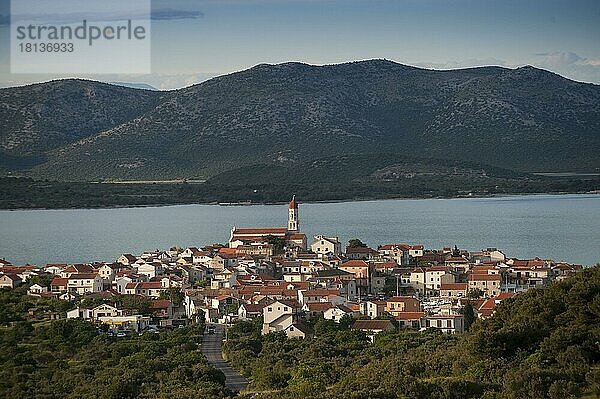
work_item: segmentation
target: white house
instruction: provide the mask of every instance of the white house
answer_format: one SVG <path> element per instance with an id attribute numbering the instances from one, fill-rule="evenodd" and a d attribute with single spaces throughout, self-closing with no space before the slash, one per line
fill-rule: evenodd
<path id="1" fill-rule="evenodd" d="M 117 271 L 121 269 L 122 267 L 117 264 L 105 264 L 98 269 L 98 273 L 102 279 L 103 279 L 110 282 L 114 281 L 117 275 Z"/>
<path id="2" fill-rule="evenodd" d="M 328 320 L 331 320 L 335 322 L 339 322 L 343 316 L 348 315 L 352 315 L 353 311 L 349 308 L 343 305 L 337 305 L 333 307 L 326 310 L 323 314 L 324 318 Z"/>
<path id="3" fill-rule="evenodd" d="M 162 275 L 164 271 L 162 263 L 158 262 L 153 262 L 151 263 L 144 263 L 137 266 L 137 273 L 142 275 L 146 275 L 150 279 Z"/>
<path id="4" fill-rule="evenodd" d="M 4 274 L 0 275 L 0 288 L 8 287 L 9 288 L 15 288 L 20 285 L 22 281 L 20 277 L 15 274 Z"/>
<path id="5" fill-rule="evenodd" d="M 287 327 L 284 332 L 288 338 L 295 338 L 304 339 L 310 337 L 314 335 L 312 328 L 306 324 L 301 322 L 297 322 L 299 323 L 294 323 Z"/>
<path id="6" fill-rule="evenodd" d="M 463 315 L 455 315 L 451 314 L 449 315 L 439 314 L 437 315 L 433 315 L 425 316 L 425 327 L 431 327 L 436 328 L 447 334 L 456 333 L 462 333 L 464 330 L 464 319 Z"/>
<path id="7" fill-rule="evenodd" d="M 236 274 L 232 271 L 228 269 L 225 269 L 222 271 L 214 274 L 211 281 L 211 289 L 231 288 L 235 285 L 236 281 Z"/>
<path id="8" fill-rule="evenodd" d="M 279 300 L 266 305 L 263 308 L 263 323 L 262 334 L 264 335 L 272 332 L 283 331 L 299 320 L 298 318 L 301 306 L 296 300 Z"/>
<path id="9" fill-rule="evenodd" d="M 125 294 L 134 295 L 139 295 L 146 296 L 154 298 L 158 298 L 163 291 L 168 288 L 163 287 L 161 281 L 153 281 L 151 282 L 134 282 L 128 283 L 125 287 Z"/>
<path id="10" fill-rule="evenodd" d="M 122 254 L 117 260 L 118 263 L 125 265 L 131 265 L 135 263 L 138 259 L 134 255 L 130 254 Z"/>
<path id="11" fill-rule="evenodd" d="M 243 320 L 253 319 L 256 317 L 261 315 L 262 311 L 262 306 L 258 304 L 241 303 L 238 309 L 238 319 Z"/>
<path id="12" fill-rule="evenodd" d="M 45 287 L 38 284 L 32 284 L 34 285 L 30 286 L 27 292 L 28 295 L 39 296 L 40 294 L 47 293 L 48 291 L 48 287 Z"/>
<path id="13" fill-rule="evenodd" d="M 336 255 L 341 255 L 342 249 L 341 244 L 338 237 L 327 237 L 323 235 L 318 235 L 314 237 L 314 241 L 311 245 L 311 251 L 317 254 L 321 254 L 325 255 L 329 254 Z"/>
<path id="14" fill-rule="evenodd" d="M 103 290 L 103 280 L 99 275 L 91 273 L 83 273 L 79 274 L 72 274 L 68 277 L 67 288 L 68 292 L 75 293 L 82 295 L 87 293 L 91 293 L 100 292 Z"/>

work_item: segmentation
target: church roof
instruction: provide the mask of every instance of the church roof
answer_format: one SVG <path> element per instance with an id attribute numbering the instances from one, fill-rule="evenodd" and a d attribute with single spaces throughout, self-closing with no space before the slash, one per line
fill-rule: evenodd
<path id="1" fill-rule="evenodd" d="M 298 205 L 296 201 L 295 200 L 295 194 L 292 198 L 292 199 L 289 204 L 289 209 L 297 209 L 298 207 Z"/>

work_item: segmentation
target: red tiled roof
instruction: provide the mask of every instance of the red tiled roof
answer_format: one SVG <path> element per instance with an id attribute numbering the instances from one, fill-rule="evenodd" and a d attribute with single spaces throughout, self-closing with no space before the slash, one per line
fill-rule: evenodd
<path id="1" fill-rule="evenodd" d="M 68 278 L 54 277 L 52 281 L 51 282 L 51 286 L 66 286 L 68 283 Z"/>
<path id="2" fill-rule="evenodd" d="M 391 322 L 388 320 L 357 320 L 352 326 L 352 330 L 384 330 L 390 326 Z"/>
<path id="3" fill-rule="evenodd" d="M 70 273 L 93 273 L 93 267 L 89 265 L 79 264 L 74 264 L 76 265 L 71 265 L 67 267 L 64 271 Z"/>
<path id="4" fill-rule="evenodd" d="M 244 307 L 248 313 L 258 313 L 262 311 L 263 308 L 264 307 L 258 304 L 250 304 L 244 303 L 246 304 L 239 305 Z"/>
<path id="5" fill-rule="evenodd" d="M 295 234 L 290 234 L 289 237 L 290 240 L 302 240 L 306 238 L 306 235 L 302 233 L 293 233 Z"/>
<path id="6" fill-rule="evenodd" d="M 375 252 L 374 250 L 368 247 L 347 247 L 346 249 L 346 253 L 368 253 Z"/>
<path id="7" fill-rule="evenodd" d="M 495 297 L 487 299 L 478 309 L 482 314 L 482 311 L 485 316 L 489 316 L 497 304 L 506 299 L 513 297 L 517 295 L 516 293 L 503 293 Z"/>
<path id="8" fill-rule="evenodd" d="M 234 235 L 238 234 L 243 235 L 254 234 L 259 235 L 280 234 L 284 234 L 288 232 L 287 228 L 235 228 L 233 233 Z"/>
<path id="9" fill-rule="evenodd" d="M 229 255 L 237 253 L 236 252 L 236 248 L 232 248 L 224 247 L 222 248 L 220 248 L 218 252 L 220 253 L 218 254 L 229 254 Z"/>
<path id="10" fill-rule="evenodd" d="M 477 274 L 472 274 L 468 277 L 469 281 L 500 281 L 501 279 L 500 275 L 498 274 L 491 274 L 493 275 L 487 274 L 479 274 L 475 273 Z"/>
<path id="11" fill-rule="evenodd" d="M 340 269 L 342 267 L 368 267 L 368 263 L 367 263 L 363 260 L 348 260 L 340 265 Z"/>
<path id="12" fill-rule="evenodd" d="M 340 290 L 315 289 L 314 290 L 310 290 L 302 291 L 302 295 L 306 297 L 307 296 L 319 296 L 338 295 Z"/>
<path id="13" fill-rule="evenodd" d="M 166 309 L 173 304 L 172 303 L 170 300 L 152 300 L 150 306 L 150 308 L 155 309 Z"/>
<path id="14" fill-rule="evenodd" d="M 398 320 L 417 320 L 422 318 L 426 315 L 425 314 L 424 312 L 400 312 L 396 314 L 395 318 Z"/>
<path id="15" fill-rule="evenodd" d="M 267 304 L 263 306 L 263 309 L 268 306 L 272 305 L 274 303 L 278 302 L 282 304 L 291 307 L 289 308 L 297 309 L 302 308 L 300 304 L 297 300 L 293 299 L 283 299 L 279 300 L 276 300 L 268 302 Z"/>

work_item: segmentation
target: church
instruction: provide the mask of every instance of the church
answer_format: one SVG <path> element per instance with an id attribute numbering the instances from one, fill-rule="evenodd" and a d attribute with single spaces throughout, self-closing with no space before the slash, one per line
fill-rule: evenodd
<path id="1" fill-rule="evenodd" d="M 236 248 L 241 245 L 248 245 L 264 243 L 266 236 L 274 236 L 284 239 L 289 247 L 298 247 L 305 250 L 307 246 L 307 242 L 306 235 L 299 232 L 299 208 L 294 195 L 288 206 L 288 223 L 287 227 L 277 228 L 232 228 L 229 243 L 229 248 Z"/>

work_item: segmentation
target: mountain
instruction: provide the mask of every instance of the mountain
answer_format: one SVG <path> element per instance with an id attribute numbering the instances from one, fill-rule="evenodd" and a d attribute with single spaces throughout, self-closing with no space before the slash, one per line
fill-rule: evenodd
<path id="1" fill-rule="evenodd" d="M 45 161 L 52 151 L 93 136 L 122 123 L 129 121 L 150 110 L 161 97 L 156 93 L 130 89 L 97 82 L 78 80 L 59 80 L 27 86 L 0 89 L 0 167 L 15 169 L 25 168 Z"/>
<path id="2" fill-rule="evenodd" d="M 30 168 L 31 176 L 58 179 L 99 180 L 132 179 L 209 178 L 224 172 L 256 165 L 284 165 L 288 168 L 318 159 L 355 154 L 395 153 L 399 156 L 467 161 L 526 172 L 545 171 L 593 171 L 600 167 L 600 86 L 572 81 L 550 72 L 530 67 L 514 68 L 488 67 L 441 71 L 411 67 L 384 60 L 373 60 L 336 65 L 314 66 L 297 63 L 258 66 L 175 91 L 157 92 L 119 87 L 89 81 L 69 80 L 0 90 L 0 146 L 9 168 Z"/>

